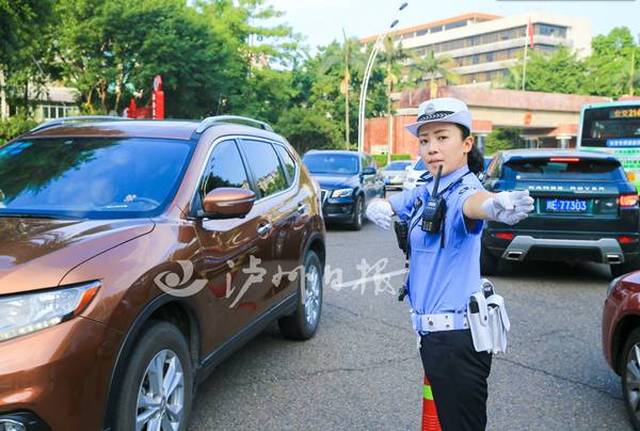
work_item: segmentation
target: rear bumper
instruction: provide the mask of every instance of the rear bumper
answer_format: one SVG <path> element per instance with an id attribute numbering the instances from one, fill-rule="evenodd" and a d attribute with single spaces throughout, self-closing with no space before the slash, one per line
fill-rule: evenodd
<path id="1" fill-rule="evenodd" d="M 624 262 L 624 253 L 617 240 L 612 238 L 603 238 L 596 240 L 562 239 L 535 238 L 531 236 L 524 235 L 522 236 L 518 235 L 511 242 L 503 252 L 502 257 L 507 260 L 522 261 L 531 253 L 531 257 L 543 257 L 548 256 L 550 251 L 561 251 L 564 256 L 586 257 L 594 261 L 603 263 L 616 264 Z"/>
<path id="2" fill-rule="evenodd" d="M 620 234 L 636 239 L 630 244 L 620 244 L 616 236 L 609 234 L 598 237 L 593 234 L 585 235 L 544 235 L 544 233 L 521 233 L 513 232 L 515 236 L 512 240 L 507 240 L 496 238 L 493 232 L 484 231 L 482 240 L 484 247 L 492 254 L 507 260 L 518 261 L 530 260 L 559 261 L 575 260 L 609 264 L 619 264 L 638 258 L 640 250 L 640 237 L 638 233 L 626 234 Z"/>

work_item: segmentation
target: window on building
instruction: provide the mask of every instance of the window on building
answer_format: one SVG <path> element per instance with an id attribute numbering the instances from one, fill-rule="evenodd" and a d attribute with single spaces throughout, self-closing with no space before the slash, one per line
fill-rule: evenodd
<path id="1" fill-rule="evenodd" d="M 447 30 L 462 27 L 467 25 L 466 21 L 459 21 L 451 23 L 445 25 L 445 30 Z"/>
<path id="2" fill-rule="evenodd" d="M 422 30 L 421 30 L 417 32 L 416 31 L 416 35 L 417 37 L 422 36 L 428 33 L 428 29 L 424 29 Z"/>
<path id="3" fill-rule="evenodd" d="M 50 104 L 44 104 L 40 105 L 40 109 L 41 115 L 43 120 L 48 120 L 65 117 L 71 116 L 77 114 L 77 108 L 73 106 L 58 105 Z"/>
<path id="4" fill-rule="evenodd" d="M 534 24 L 534 33 L 539 35 L 557 37 L 562 38 L 566 38 L 567 27 L 565 27 L 547 24 Z"/>

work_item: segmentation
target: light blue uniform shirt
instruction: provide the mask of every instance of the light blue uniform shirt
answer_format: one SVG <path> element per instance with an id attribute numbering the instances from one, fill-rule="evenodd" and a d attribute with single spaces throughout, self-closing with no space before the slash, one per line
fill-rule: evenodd
<path id="1" fill-rule="evenodd" d="M 465 311 L 469 297 L 480 289 L 480 240 L 483 222 L 475 220 L 465 220 L 463 213 L 463 205 L 468 197 L 484 189 L 478 178 L 465 166 L 440 178 L 439 193 L 462 177 L 460 183 L 449 188 L 442 195 L 446 201 L 446 213 L 444 223 L 444 247 L 441 248 L 441 233 L 430 233 L 422 231 L 421 226 L 422 211 L 434 185 L 432 180 L 421 186 L 392 196 L 388 199 L 399 218 L 409 223 L 410 261 L 408 289 L 411 307 L 415 313 L 424 314 L 459 312 Z M 421 199 L 422 205 L 414 212 L 414 204 L 417 198 Z M 413 219 L 408 220 L 413 212 Z"/>

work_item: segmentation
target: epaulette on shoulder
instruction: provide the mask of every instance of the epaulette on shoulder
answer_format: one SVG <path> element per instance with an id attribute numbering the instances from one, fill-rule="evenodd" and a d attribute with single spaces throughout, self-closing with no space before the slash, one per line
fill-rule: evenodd
<path id="1" fill-rule="evenodd" d="M 420 179 L 422 179 L 424 181 L 429 181 L 433 179 L 433 177 L 431 173 L 427 171 L 421 175 L 420 174 Z"/>

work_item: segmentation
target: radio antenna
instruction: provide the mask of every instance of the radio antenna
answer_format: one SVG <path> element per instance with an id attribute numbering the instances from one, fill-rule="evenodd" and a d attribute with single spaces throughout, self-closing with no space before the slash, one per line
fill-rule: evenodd
<path id="1" fill-rule="evenodd" d="M 436 174 L 435 179 L 433 191 L 433 196 L 437 196 L 440 179 L 442 170 L 442 165 L 440 165 Z"/>

